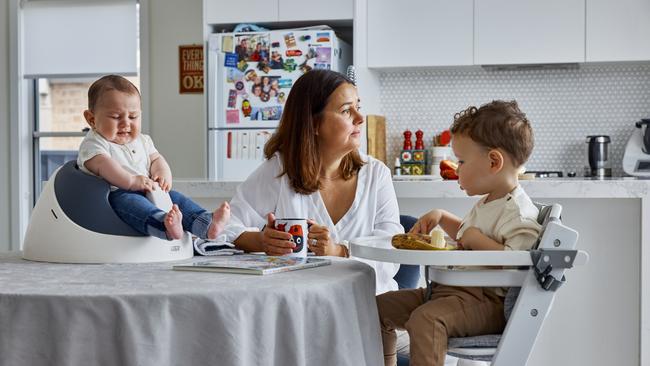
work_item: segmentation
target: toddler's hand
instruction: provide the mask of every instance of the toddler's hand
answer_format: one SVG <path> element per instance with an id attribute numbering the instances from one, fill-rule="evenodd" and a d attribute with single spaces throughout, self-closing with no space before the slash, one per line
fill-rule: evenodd
<path id="1" fill-rule="evenodd" d="M 158 182 L 158 183 L 162 190 L 166 191 L 164 192 L 168 192 L 171 190 L 172 184 L 172 177 L 170 176 L 156 175 L 152 177 L 153 181 Z"/>
<path id="2" fill-rule="evenodd" d="M 478 228 L 474 227 L 469 227 L 464 231 L 463 235 L 459 241 L 459 243 L 464 249 L 468 250 L 472 250 L 472 244 L 479 242 L 485 237 L 482 233 Z"/>
<path id="3" fill-rule="evenodd" d="M 442 217 L 442 213 L 439 209 L 435 209 L 420 217 L 414 225 L 409 232 L 414 233 L 429 234 L 439 223 Z"/>
<path id="4" fill-rule="evenodd" d="M 133 176 L 131 184 L 129 187 L 129 190 L 134 191 L 140 191 L 147 192 L 155 190 L 154 181 L 149 178 L 149 177 L 141 175 Z"/>

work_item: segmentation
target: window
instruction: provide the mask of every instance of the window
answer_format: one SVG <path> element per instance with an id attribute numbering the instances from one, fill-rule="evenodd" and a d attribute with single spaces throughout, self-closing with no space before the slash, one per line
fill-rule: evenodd
<path id="1" fill-rule="evenodd" d="M 35 101 L 33 141 L 34 193 L 35 203 L 43 187 L 43 182 L 47 181 L 54 171 L 66 162 L 77 158 L 77 150 L 88 126 L 83 116 L 83 112 L 87 107 L 87 90 L 96 78 L 39 78 L 34 80 L 34 97 Z M 139 88 L 139 77 L 126 77 L 132 82 Z"/>
<path id="2" fill-rule="evenodd" d="M 78 147 L 85 134 L 84 129 L 88 127 L 82 114 L 87 107 L 87 90 L 94 80 L 105 74 L 136 75 L 139 69 L 139 7 L 136 0 L 113 1 L 109 0 L 98 0 L 90 2 L 81 0 L 62 1 L 27 1 L 23 3 L 24 54 L 24 74 L 30 81 L 30 96 L 32 108 L 33 143 L 32 147 L 33 181 L 33 205 L 37 200 L 42 190 L 43 184 L 57 168 L 67 161 L 76 160 Z M 139 77 L 126 77 L 139 87 Z"/>

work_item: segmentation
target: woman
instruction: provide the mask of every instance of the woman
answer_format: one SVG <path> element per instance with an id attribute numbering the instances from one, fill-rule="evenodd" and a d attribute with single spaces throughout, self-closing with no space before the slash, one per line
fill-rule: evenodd
<path id="1" fill-rule="evenodd" d="M 371 157 L 360 155 L 361 125 L 365 118 L 359 111 L 359 100 L 355 85 L 343 75 L 329 70 L 314 70 L 305 74 L 296 81 L 287 100 L 278 129 L 265 146 L 266 161 L 240 186 L 231 202 L 231 222 L 225 229 L 228 239 L 241 249 L 248 251 L 262 251 L 270 255 L 284 255 L 292 252 L 294 245 L 290 240 L 291 234 L 273 229 L 275 217 L 309 218 L 311 224 L 308 235 L 308 248 L 317 255 L 350 257 L 346 241 L 357 237 L 373 235 L 391 235 L 403 232 L 399 219 L 399 211 L 389 169 L 381 162 Z M 400 265 L 363 260 L 376 270 L 377 294 L 398 289 L 393 277 Z"/>

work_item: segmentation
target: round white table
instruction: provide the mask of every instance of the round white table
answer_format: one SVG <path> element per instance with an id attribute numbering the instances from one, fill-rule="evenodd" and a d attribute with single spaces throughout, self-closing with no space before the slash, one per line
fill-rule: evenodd
<path id="1" fill-rule="evenodd" d="M 332 265 L 264 276 L 174 271 L 171 266 L 189 261 L 143 264 L 114 264 L 96 265 L 39 263 L 22 260 L 19 253 L 0 253 L 0 363 L 14 365 L 226 365 L 382 365 L 382 348 L 375 299 L 374 270 L 361 262 L 332 258 Z"/>

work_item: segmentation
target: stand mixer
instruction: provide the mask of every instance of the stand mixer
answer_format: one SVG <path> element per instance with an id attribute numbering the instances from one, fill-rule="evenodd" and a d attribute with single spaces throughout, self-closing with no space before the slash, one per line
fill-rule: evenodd
<path id="1" fill-rule="evenodd" d="M 643 119 L 639 121 L 634 125 L 638 128 L 632 135 L 626 146 L 622 163 L 624 172 L 630 175 L 645 177 L 650 177 L 650 133 L 648 127 L 650 123 L 650 119 Z"/>

